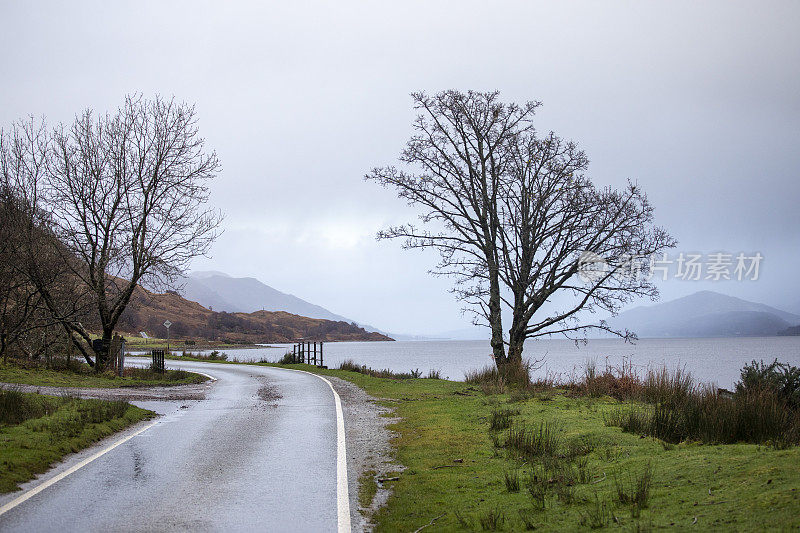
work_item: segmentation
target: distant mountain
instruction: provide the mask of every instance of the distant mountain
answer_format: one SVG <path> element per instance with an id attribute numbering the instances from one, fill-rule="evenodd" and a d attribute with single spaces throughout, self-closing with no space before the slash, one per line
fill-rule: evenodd
<path id="1" fill-rule="evenodd" d="M 182 295 L 186 298 L 216 311 L 252 313 L 258 311 L 282 311 L 307 317 L 337 321 L 353 322 L 352 320 L 332 312 L 320 306 L 308 302 L 293 295 L 281 292 L 252 277 L 236 278 L 220 272 L 206 271 L 191 273 L 184 281 Z"/>
<path id="2" fill-rule="evenodd" d="M 703 291 L 665 303 L 649 306 L 638 307 L 622 313 L 608 321 L 613 328 L 633 330 L 640 338 L 655 337 L 723 337 L 746 336 L 772 336 L 800 322 L 800 316 L 765 305 L 729 296 L 711 291 Z"/>
<path id="3" fill-rule="evenodd" d="M 197 302 L 206 307 L 215 311 L 252 313 L 258 311 L 282 311 L 306 317 L 353 323 L 366 330 L 399 340 L 420 340 L 424 338 L 411 335 L 389 333 L 367 324 L 363 324 L 332 312 L 320 306 L 275 289 L 252 277 L 237 278 L 218 271 L 195 271 L 182 281 L 183 287 L 181 294 L 187 299 Z"/>
<path id="4" fill-rule="evenodd" d="M 393 339 L 377 333 L 370 332 L 346 321 L 335 321 L 301 316 L 285 312 L 257 311 L 250 313 L 238 312 L 212 311 L 196 302 L 188 300 L 171 291 L 163 294 L 153 293 L 138 286 L 117 327 L 121 331 L 135 335 L 142 330 L 153 336 L 163 337 L 166 332 L 163 324 L 166 319 L 172 322 L 170 332 L 173 338 L 217 340 L 242 343 L 289 343 L 301 338 L 326 341 L 389 341 Z"/>

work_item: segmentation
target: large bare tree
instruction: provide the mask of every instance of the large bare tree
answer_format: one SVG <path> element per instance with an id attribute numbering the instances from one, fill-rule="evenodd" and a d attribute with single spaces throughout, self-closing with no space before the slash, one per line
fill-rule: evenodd
<path id="1" fill-rule="evenodd" d="M 28 161 L 37 161 L 35 178 L 30 170 L 25 178 L 36 208 L 47 213 L 47 224 L 61 245 L 57 248 L 70 275 L 91 299 L 97 326 L 102 334 L 100 344 L 93 346 L 90 327 L 58 312 L 58 297 L 47 284 L 37 285 L 44 301 L 61 319 L 63 325 L 84 355 L 92 350 L 98 370 L 104 367 L 113 332 L 137 285 L 161 288 L 172 286 L 196 256 L 205 254 L 218 233 L 221 215 L 208 206 L 209 182 L 218 174 L 220 167 L 216 153 L 206 150 L 204 140 L 199 134 L 194 107 L 169 99 L 129 96 L 122 107 L 112 114 L 96 115 L 90 110 L 82 112 L 69 127 L 62 125 L 47 133 L 36 149 L 24 154 Z"/>
<path id="2" fill-rule="evenodd" d="M 445 91 L 432 96 L 419 92 L 412 95 L 418 115 L 414 123 L 414 133 L 400 157 L 403 168 L 389 167 L 373 169 L 365 178 L 395 189 L 400 197 L 421 211 L 419 226 L 409 224 L 385 229 L 378 238 L 403 238 L 405 248 L 436 248 L 441 256 L 434 273 L 455 276 L 455 295 L 467 303 L 477 322 L 491 328 L 491 346 L 498 368 L 515 372 L 521 367 L 524 342 L 527 338 L 558 334 L 577 339 L 593 328 L 631 339 L 632 332 L 612 330 L 604 321 L 586 321 L 598 309 L 616 313 L 624 303 L 637 296 L 657 297 L 657 289 L 647 280 L 648 257 L 675 244 L 665 230 L 653 226 L 653 210 L 640 188 L 632 183 L 625 190 L 597 189 L 584 174 L 589 161 L 574 143 L 564 141 L 552 133 L 539 138 L 532 122 L 538 101 L 519 105 L 501 102 L 498 93 Z M 569 303 L 562 309 L 554 309 L 548 304 L 554 295 Z M 507 332 L 503 326 L 504 313 L 512 319 Z"/>
<path id="3" fill-rule="evenodd" d="M 7 131 L 0 131 L 0 350 L 5 358 L 11 346 L 16 353 L 35 358 L 55 342 L 64 344 L 64 324 L 89 320 L 90 300 L 85 289 L 72 274 L 75 261 L 60 243 L 52 230 L 49 214 L 39 206 L 38 199 L 45 168 L 47 136 L 44 124 L 30 121 L 15 124 Z"/>

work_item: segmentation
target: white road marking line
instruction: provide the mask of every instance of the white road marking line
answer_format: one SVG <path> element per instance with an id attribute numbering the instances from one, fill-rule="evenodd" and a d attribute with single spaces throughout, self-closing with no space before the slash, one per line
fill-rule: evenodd
<path id="1" fill-rule="evenodd" d="M 334 396 L 337 424 L 337 520 L 339 533 L 351 533 L 351 525 L 349 497 L 344 420 L 340 397 L 329 380 L 319 375 L 307 371 L 296 369 L 282 369 L 305 373 L 320 379 L 328 385 Z M 156 420 L 133 433 L 117 441 L 111 445 L 54 477 L 31 489 L 10 502 L 0 507 L 0 516 L 93 461 L 155 425 L 158 421 Z M 208 377 L 214 382 L 218 379 L 208 374 L 197 372 Z"/>
<path id="2" fill-rule="evenodd" d="M 337 499 L 338 533 L 351 533 L 351 524 L 349 498 L 345 435 L 344 420 L 340 397 L 330 381 L 320 375 L 306 371 L 297 369 L 282 369 L 302 372 L 314 376 L 324 381 L 330 388 L 333 393 L 335 402 L 337 425 Z"/>
<path id="3" fill-rule="evenodd" d="M 66 470 L 24 493 L 15 499 L 0 507 L 0 516 L 34 496 L 40 492 L 68 476 L 117 447 L 123 444 L 134 437 L 142 433 L 156 424 L 159 420 L 154 420 L 146 426 L 106 447 L 93 455 Z"/>
<path id="4" fill-rule="evenodd" d="M 61 480 L 105 454 L 155 425 L 160 420 L 154 420 L 146 426 L 106 447 L 90 457 L 24 493 L 15 499 L 0 507 L 0 516 L 34 496 L 45 489 Z M 196 372 L 208 378 L 213 382 L 218 381 L 214 376 L 201 372 Z"/>

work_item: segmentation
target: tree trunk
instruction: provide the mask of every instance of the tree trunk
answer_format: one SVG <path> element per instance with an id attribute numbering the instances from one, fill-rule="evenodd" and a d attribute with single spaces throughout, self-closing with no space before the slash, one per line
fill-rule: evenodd
<path id="1" fill-rule="evenodd" d="M 520 334 L 521 329 L 519 328 L 517 320 L 515 320 L 509 332 L 509 344 L 505 362 L 502 367 L 498 364 L 498 369 L 503 377 L 508 383 L 512 383 L 521 386 L 527 386 L 530 382 L 530 378 L 527 366 L 523 363 L 522 356 L 523 348 L 525 339 L 524 334 Z"/>
<path id="2" fill-rule="evenodd" d="M 104 329 L 103 334 L 99 348 L 99 350 L 93 347 L 96 355 L 95 360 L 95 366 L 94 368 L 95 372 L 101 372 L 105 369 L 108 359 L 108 354 L 113 334 L 113 330 L 109 329 Z"/>
<path id="3" fill-rule="evenodd" d="M 7 335 L 4 331 L 3 333 L 0 333 L 0 354 L 2 354 L 3 362 L 5 364 L 7 363 L 6 340 Z"/>
<path id="4" fill-rule="evenodd" d="M 492 354 L 498 368 L 507 362 L 503 341 L 502 318 L 499 283 L 495 272 L 491 277 L 490 282 L 489 311 L 489 319 L 492 335 L 491 340 Z"/>

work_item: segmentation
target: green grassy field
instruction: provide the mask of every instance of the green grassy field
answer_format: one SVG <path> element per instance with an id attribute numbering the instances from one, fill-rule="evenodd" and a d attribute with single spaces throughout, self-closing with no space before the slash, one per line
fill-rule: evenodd
<path id="1" fill-rule="evenodd" d="M 169 386 L 190 384 L 203 382 L 208 379 L 200 374 L 179 370 L 169 370 L 162 374 L 145 369 L 126 368 L 123 376 L 118 376 L 112 372 L 95 373 L 85 362 L 76 364 L 73 360 L 70 370 L 39 367 L 31 367 L 10 363 L 0 364 L 0 382 L 40 386 L 103 388 L 156 386 Z"/>
<path id="2" fill-rule="evenodd" d="M 70 453 L 78 451 L 130 425 L 154 416 L 152 412 L 135 407 L 121 401 L 88 400 L 65 397 L 56 397 L 0 390 L 0 479 L 0 493 L 18 490 L 20 484 L 47 470 L 50 466 Z"/>
<path id="3" fill-rule="evenodd" d="M 486 395 L 480 388 L 462 383 L 431 379 L 392 380 L 374 378 L 352 372 L 313 369 L 302 365 L 292 366 L 348 379 L 384 401 L 402 420 L 391 428 L 400 435 L 394 440 L 398 461 L 407 467 L 394 484 L 388 505 L 375 516 L 378 531 L 412 531 L 433 521 L 424 531 L 502 530 L 515 531 L 530 529 L 549 531 L 609 528 L 640 531 L 652 529 L 681 528 L 728 531 L 795 530 L 800 526 L 800 447 L 779 450 L 753 444 L 711 445 L 688 443 L 673 445 L 621 431 L 604 423 L 605 417 L 623 404 L 610 398 L 570 397 L 560 392 L 549 391 L 531 395 L 521 393 Z M 539 430 L 544 422 L 553 430 L 554 451 L 525 457 L 507 445 L 510 429 Z M 510 428 L 490 430 L 493 412 L 509 411 Z M 634 502 L 637 484 L 648 470 L 652 474 L 646 497 Z M 514 478 L 519 482 L 519 492 L 514 492 Z M 373 492 L 362 486 L 362 496 Z"/>

